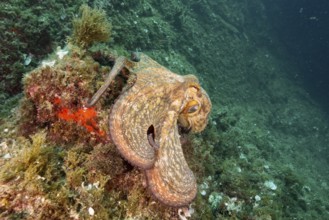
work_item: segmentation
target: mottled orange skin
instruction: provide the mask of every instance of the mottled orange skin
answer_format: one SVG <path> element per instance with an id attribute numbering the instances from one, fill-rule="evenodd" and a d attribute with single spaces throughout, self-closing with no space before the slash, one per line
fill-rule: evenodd
<path id="1" fill-rule="evenodd" d="M 200 86 L 196 77 L 192 75 L 182 76 L 173 73 L 142 53 L 140 62 L 132 62 L 126 61 L 125 66 L 131 73 L 136 75 L 136 80 L 132 87 L 126 90 L 115 103 L 111 111 L 109 122 L 111 138 L 124 158 L 133 165 L 145 170 L 149 187 L 154 196 L 162 202 L 170 206 L 183 206 L 188 204 L 195 198 L 197 190 L 196 180 L 185 159 L 181 146 L 178 126 L 186 127 L 194 132 L 201 132 L 205 127 L 208 120 L 208 115 L 211 109 L 211 102 L 207 94 Z M 154 126 L 154 144 L 150 143 L 147 133 L 150 126 Z"/>

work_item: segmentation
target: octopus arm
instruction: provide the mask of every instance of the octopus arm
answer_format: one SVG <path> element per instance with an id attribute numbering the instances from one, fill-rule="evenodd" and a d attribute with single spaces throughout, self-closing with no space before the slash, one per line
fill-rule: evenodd
<path id="1" fill-rule="evenodd" d="M 163 115 L 167 108 L 167 103 L 166 98 L 161 91 L 155 92 L 153 87 L 146 87 L 142 88 L 137 85 L 133 87 L 120 97 L 119 99 L 114 105 L 111 111 L 109 123 L 111 137 L 118 150 L 125 159 L 133 165 L 145 169 L 149 169 L 154 165 L 155 159 L 155 146 L 158 146 L 158 135 L 160 127 L 159 122 L 163 120 Z M 150 143 L 150 138 L 149 133 L 151 129 L 154 136 L 154 142 Z"/>
<path id="2" fill-rule="evenodd" d="M 156 162 L 153 168 L 145 171 L 150 189 L 157 199 L 158 199 L 166 205 L 178 207 L 187 205 L 195 198 L 197 191 L 197 186 L 195 178 L 184 157 L 179 137 L 177 122 L 178 116 L 177 112 L 172 111 L 167 114 L 166 119 L 161 130 L 160 144 Z"/>

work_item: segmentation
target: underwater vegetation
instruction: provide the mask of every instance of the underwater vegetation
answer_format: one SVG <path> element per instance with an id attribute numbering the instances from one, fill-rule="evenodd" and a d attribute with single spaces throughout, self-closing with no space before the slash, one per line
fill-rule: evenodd
<path id="1" fill-rule="evenodd" d="M 80 7 L 81 17 L 79 18 L 75 18 L 73 21 L 73 31 L 72 36 L 70 39 L 71 43 L 78 46 L 82 48 L 87 48 L 96 42 L 105 42 L 109 41 L 111 29 L 111 24 L 107 21 L 105 11 L 101 11 L 96 9 L 91 9 L 87 5 L 83 5 Z"/>

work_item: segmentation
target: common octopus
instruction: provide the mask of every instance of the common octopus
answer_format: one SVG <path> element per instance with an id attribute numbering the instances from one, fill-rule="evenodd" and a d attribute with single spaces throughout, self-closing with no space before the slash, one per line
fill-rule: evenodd
<path id="1" fill-rule="evenodd" d="M 197 187 L 196 180 L 185 159 L 180 140 L 179 127 L 195 132 L 200 132 L 205 128 L 208 120 L 208 115 L 211 109 L 211 102 L 206 92 L 201 88 L 197 79 L 194 75 L 187 75 L 183 76 L 175 74 L 159 64 L 145 54 L 141 54 L 138 62 L 131 61 L 123 57 L 117 58 L 115 63 L 104 84 L 90 100 L 88 106 L 93 106 L 124 67 L 136 76 L 136 80 L 130 88 L 126 89 L 114 104 L 109 117 L 109 125 L 110 135 L 119 152 L 127 161 L 145 171 L 149 189 L 157 199 L 167 205 L 177 207 L 188 205 L 195 198 L 197 191 Z"/>

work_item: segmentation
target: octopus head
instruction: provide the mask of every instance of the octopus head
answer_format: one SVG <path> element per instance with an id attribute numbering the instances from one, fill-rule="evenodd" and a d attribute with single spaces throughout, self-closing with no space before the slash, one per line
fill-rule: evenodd
<path id="1" fill-rule="evenodd" d="M 185 95 L 185 99 L 182 110 L 180 113 L 178 121 L 180 126 L 184 128 L 188 129 L 193 132 L 201 132 L 206 127 L 208 120 L 208 116 L 211 110 L 212 105 L 208 95 L 205 90 L 202 89 L 199 84 L 191 84 L 187 89 Z"/>

